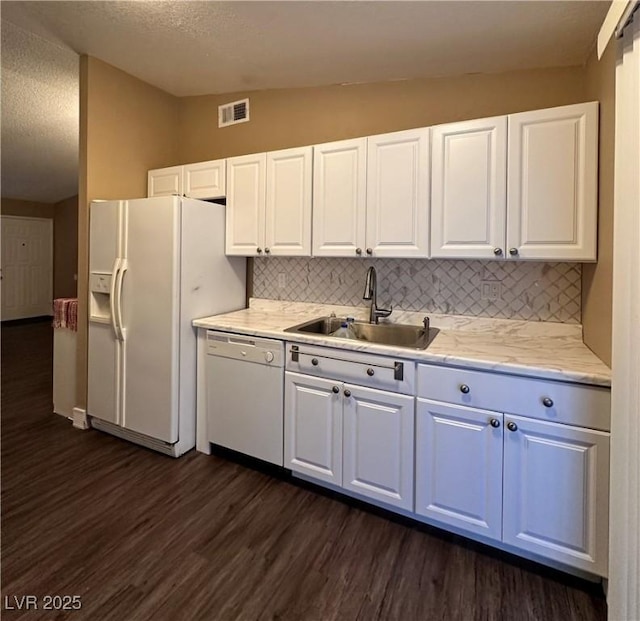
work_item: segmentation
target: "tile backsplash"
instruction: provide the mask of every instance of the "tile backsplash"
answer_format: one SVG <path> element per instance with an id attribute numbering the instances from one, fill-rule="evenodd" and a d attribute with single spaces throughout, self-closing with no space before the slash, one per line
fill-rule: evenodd
<path id="1" fill-rule="evenodd" d="M 254 259 L 253 296 L 257 298 L 362 306 L 368 304 L 362 300 L 366 271 L 371 264 L 376 267 L 378 278 L 378 306 L 387 308 L 391 303 L 397 309 L 459 315 L 573 323 L 581 323 L 581 263 L 557 263 L 450 260 L 326 258 L 292 258 L 270 257 Z"/>

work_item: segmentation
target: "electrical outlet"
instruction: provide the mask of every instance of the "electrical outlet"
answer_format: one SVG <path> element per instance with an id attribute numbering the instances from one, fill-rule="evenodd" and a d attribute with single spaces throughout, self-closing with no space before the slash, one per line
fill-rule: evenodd
<path id="1" fill-rule="evenodd" d="M 482 281 L 481 299 L 486 300 L 498 300 L 502 299 L 501 282 L 497 281 Z"/>
<path id="2" fill-rule="evenodd" d="M 279 273 L 278 274 L 278 288 L 283 290 L 286 286 L 287 282 L 287 276 L 285 272 L 281 272 Z"/>

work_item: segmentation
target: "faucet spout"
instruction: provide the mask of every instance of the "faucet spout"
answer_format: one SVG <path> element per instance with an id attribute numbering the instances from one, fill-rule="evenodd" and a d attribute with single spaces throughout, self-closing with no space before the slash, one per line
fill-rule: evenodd
<path id="1" fill-rule="evenodd" d="M 388 309 L 381 309 L 377 307 L 377 275 L 375 267 L 371 266 L 367 271 L 363 299 L 367 301 L 371 300 L 369 321 L 373 324 L 377 324 L 380 317 L 388 317 L 392 311 L 392 307 Z"/>

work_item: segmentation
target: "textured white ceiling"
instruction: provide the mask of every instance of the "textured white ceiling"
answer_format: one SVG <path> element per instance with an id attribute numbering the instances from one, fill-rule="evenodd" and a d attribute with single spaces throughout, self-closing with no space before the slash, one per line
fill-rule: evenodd
<path id="1" fill-rule="evenodd" d="M 30 128 L 31 105 L 23 106 L 19 102 L 50 99 L 44 88 L 60 94 L 72 59 L 63 49 L 95 56 L 171 93 L 180 96 L 276 88 L 390 80 L 551 66 L 584 64 L 610 2 L 560 1 L 449 2 L 365 1 L 341 2 L 213 2 L 170 1 L 112 2 L 2 2 L 3 40 L 3 104 L 6 88 L 25 91 L 8 96 L 26 116 L 15 124 Z M 33 35 L 8 35 L 5 52 L 5 21 Z M 27 73 L 39 67 L 46 81 L 20 75 L 21 60 Z M 41 106 L 32 123 L 42 127 L 47 112 Z M 5 82 L 5 53 L 16 58 Z M 3 151 L 5 147 L 5 117 L 3 105 Z M 26 60 L 31 52 L 38 58 L 34 61 Z M 33 90 L 35 81 L 43 90 Z M 57 132 L 63 125 L 57 117 Z M 3 196 L 5 162 L 3 157 Z"/>

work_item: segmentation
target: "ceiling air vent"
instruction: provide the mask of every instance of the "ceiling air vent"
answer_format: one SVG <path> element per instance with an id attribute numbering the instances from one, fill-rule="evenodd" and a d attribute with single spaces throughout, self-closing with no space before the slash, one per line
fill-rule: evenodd
<path id="1" fill-rule="evenodd" d="M 219 118 L 219 127 L 223 127 L 235 124 L 249 121 L 249 99 L 242 100 L 219 106 L 218 108 Z"/>

